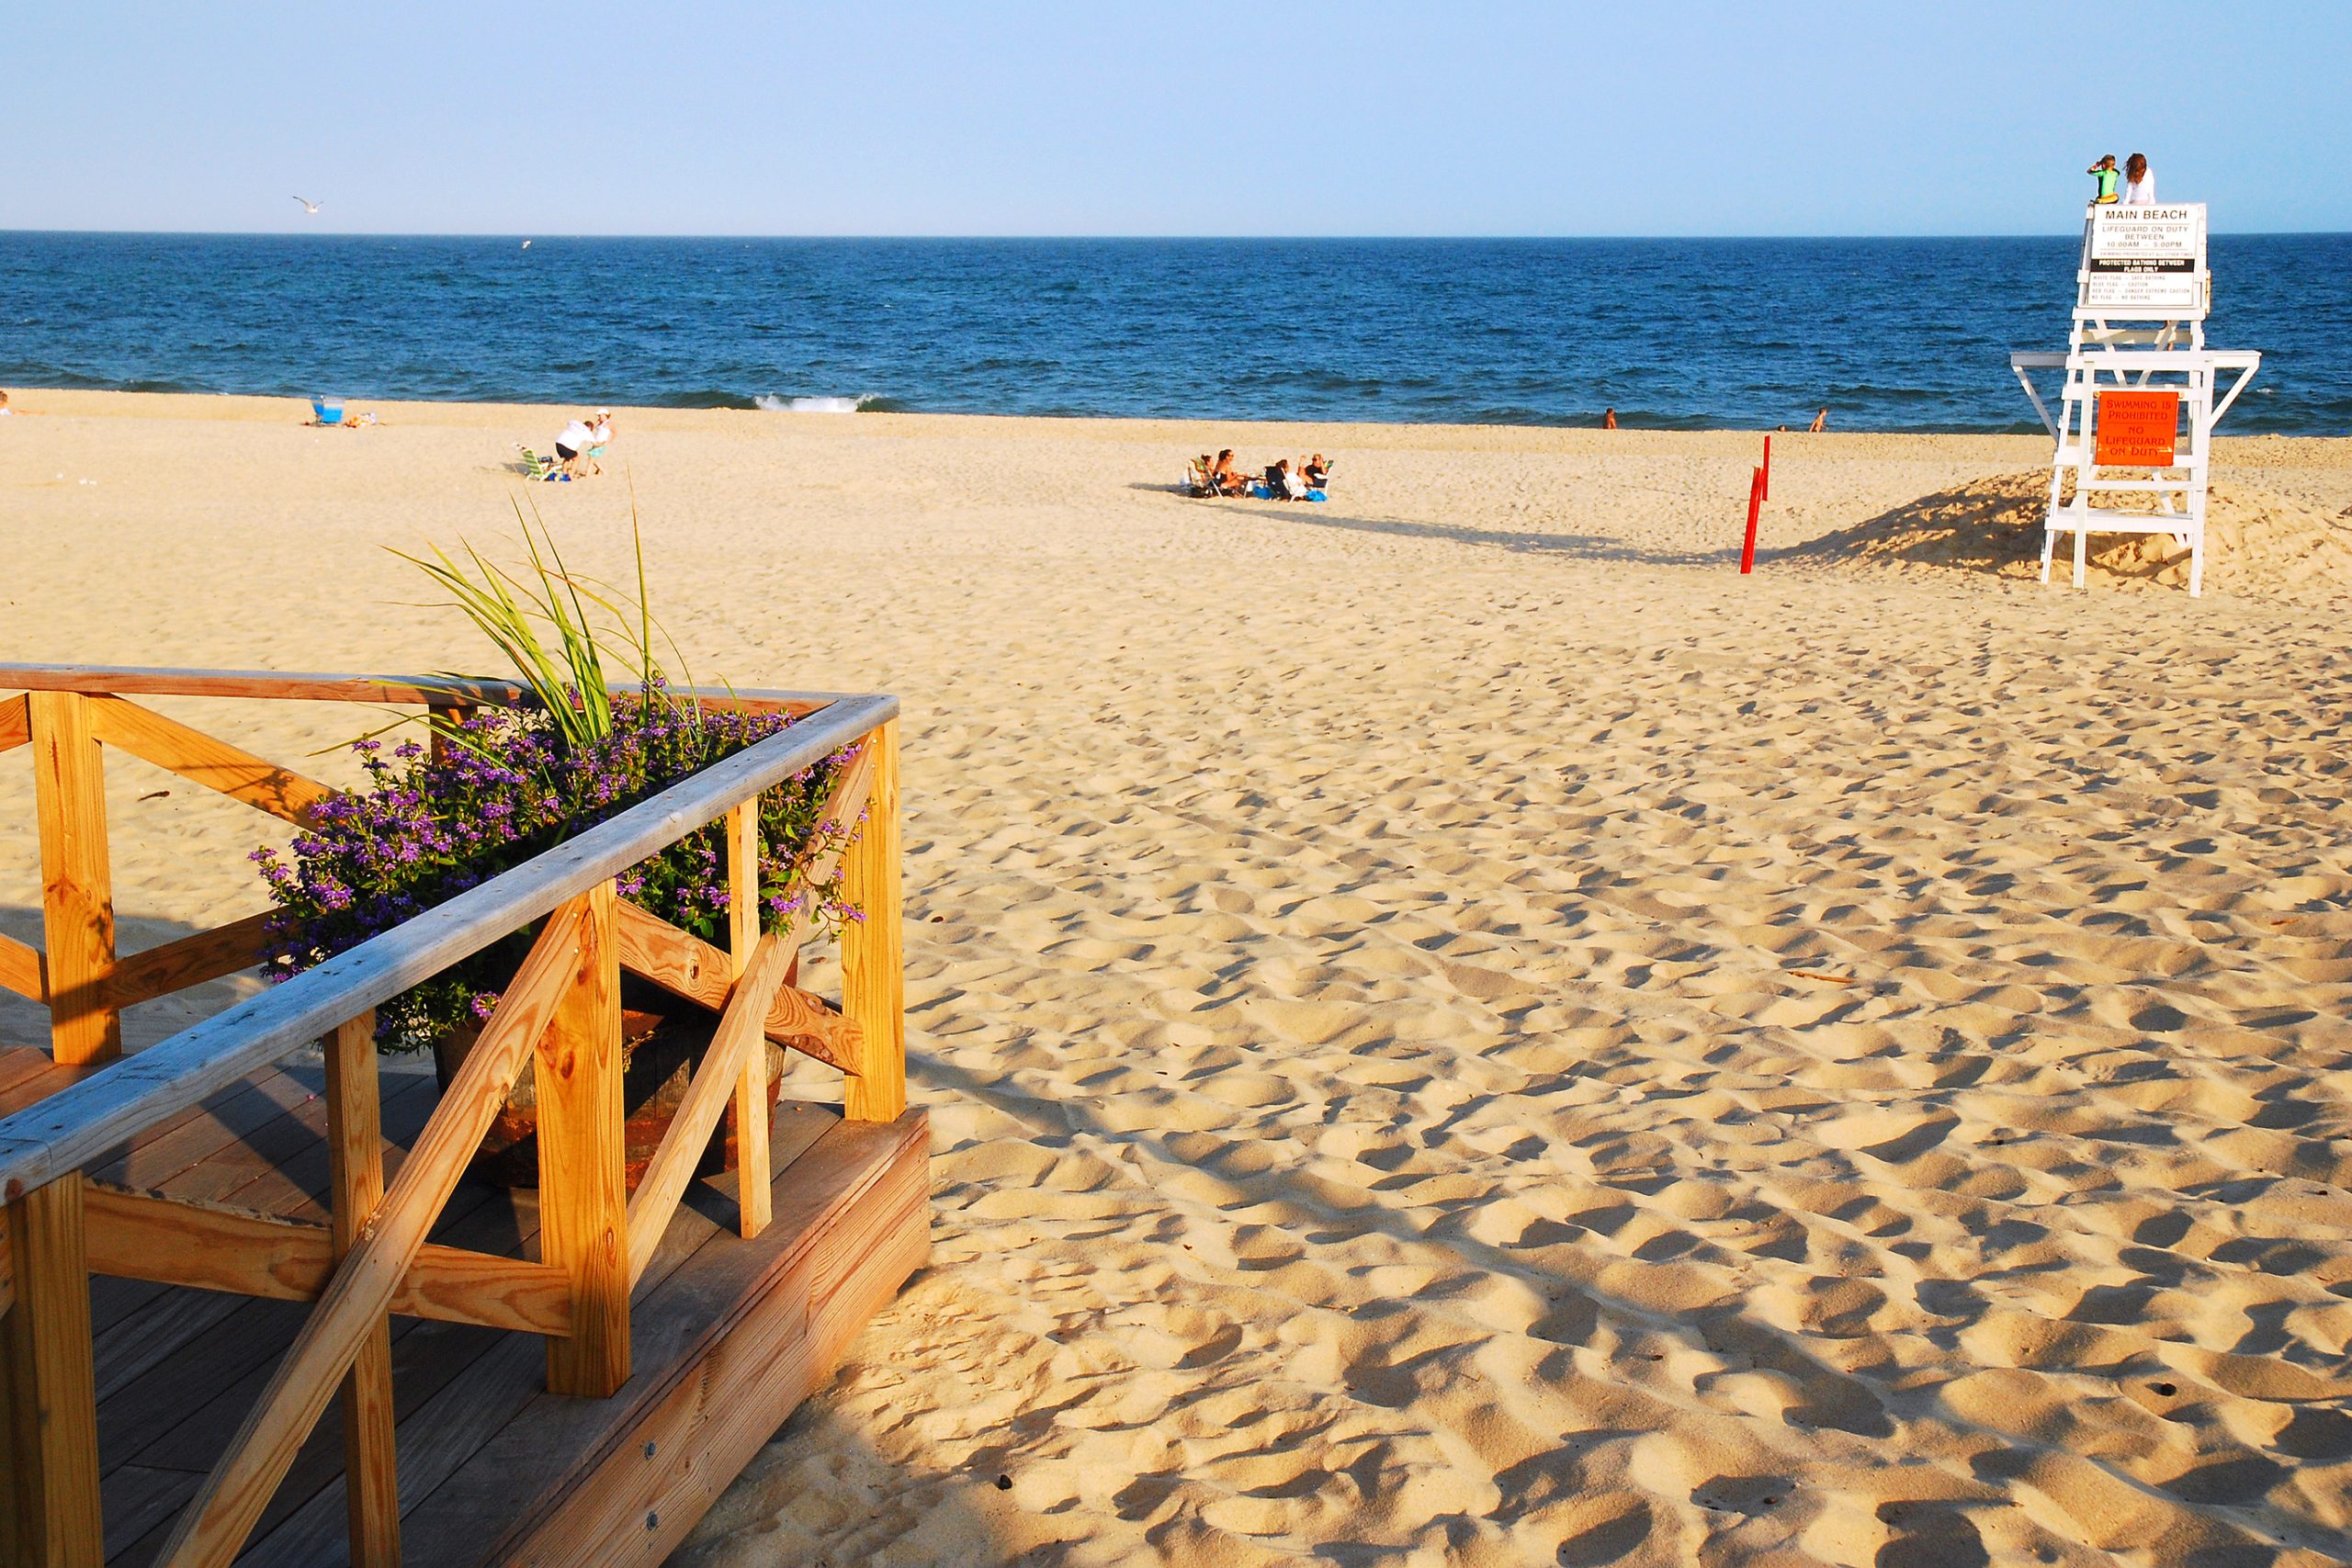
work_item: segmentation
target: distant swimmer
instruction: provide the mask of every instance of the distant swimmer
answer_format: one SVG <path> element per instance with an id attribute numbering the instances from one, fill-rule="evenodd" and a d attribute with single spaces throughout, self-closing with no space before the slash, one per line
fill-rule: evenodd
<path id="1" fill-rule="evenodd" d="M 2119 175 L 2115 156 L 2111 153 L 2103 156 L 2086 172 L 2098 181 L 2093 203 L 2098 205 L 2114 204 L 2119 200 L 2118 186 Z"/>
<path id="2" fill-rule="evenodd" d="M 1828 412 L 1826 407 L 1819 411 L 1808 428 L 1808 433 L 1822 433 L 1826 432 L 1828 416 Z"/>
<path id="3" fill-rule="evenodd" d="M 2121 201 L 2124 206 L 2152 206 L 2155 204 L 2154 182 L 2146 157 L 2135 152 L 2126 161 L 2123 171 L 2125 184 Z"/>
<path id="4" fill-rule="evenodd" d="M 1619 428 L 1619 421 L 1613 407 L 1605 408 L 1602 424 L 1602 428 L 1606 430 L 1614 430 Z"/>
<path id="5" fill-rule="evenodd" d="M 292 198 L 301 205 L 308 215 L 314 216 L 318 214 L 323 203 L 311 201 L 295 195 Z"/>

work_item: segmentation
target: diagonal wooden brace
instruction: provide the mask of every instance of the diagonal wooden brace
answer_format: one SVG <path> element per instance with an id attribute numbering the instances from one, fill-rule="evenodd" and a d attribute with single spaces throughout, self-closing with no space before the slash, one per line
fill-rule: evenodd
<path id="1" fill-rule="evenodd" d="M 158 1560 L 175 1568 L 224 1568 L 238 1555 L 301 1445 L 328 1406 L 368 1334 L 386 1313 L 443 1207 L 538 1038 L 552 1019 L 571 975 L 587 895 L 559 907 L 544 930 L 358 1240 L 338 1267 L 314 1310 L 223 1455 L 178 1520 Z"/>

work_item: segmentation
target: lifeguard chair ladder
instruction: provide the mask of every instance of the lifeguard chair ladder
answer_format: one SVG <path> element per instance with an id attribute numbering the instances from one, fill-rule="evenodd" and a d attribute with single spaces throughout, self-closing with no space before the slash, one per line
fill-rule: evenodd
<path id="1" fill-rule="evenodd" d="M 2211 350 L 2202 331 L 2211 297 L 2205 251 L 2205 208 L 2196 204 L 2166 208 L 2090 208 L 2086 216 L 2069 347 L 2065 354 L 2013 352 L 2010 365 L 2054 442 L 2050 502 L 2045 519 L 2041 581 L 2048 583 L 2056 540 L 2063 532 L 2074 535 L 2074 587 L 2086 586 L 2088 536 L 2097 533 L 2169 534 L 2190 553 L 2189 594 L 2201 595 L 2211 429 L 2252 378 L 2261 358 L 2259 353 Z M 2122 460 L 2100 451 L 2099 397 L 2109 391 L 2172 393 L 2188 426 L 2185 450 L 2165 442 L 2165 462 Z M 2094 505 L 2098 495 L 2153 492 L 2159 511 L 2126 512 Z M 2063 368 L 2059 415 L 2054 421 L 2029 372 Z M 2220 372 L 2238 372 L 2225 390 L 2216 385 Z M 2073 499 L 2064 500 L 2068 477 L 2074 479 Z"/>

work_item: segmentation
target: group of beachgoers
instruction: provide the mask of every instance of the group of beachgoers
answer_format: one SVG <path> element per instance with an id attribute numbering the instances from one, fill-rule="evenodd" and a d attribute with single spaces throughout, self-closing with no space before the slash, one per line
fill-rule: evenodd
<path id="1" fill-rule="evenodd" d="M 1288 457 L 1282 458 L 1254 475 L 1237 467 L 1232 449 L 1227 448 L 1212 457 L 1204 453 L 1188 468 L 1188 492 L 1197 498 L 1220 497 L 1248 497 L 1281 501 L 1319 501 L 1324 499 L 1331 466 L 1319 452 L 1294 464 Z"/>
<path id="2" fill-rule="evenodd" d="M 539 460 L 526 448 L 522 449 L 537 469 L 533 477 L 565 480 L 603 472 L 597 460 L 613 438 L 613 417 L 611 410 L 599 408 L 591 417 L 571 419 L 555 438 L 553 460 Z"/>
<path id="3" fill-rule="evenodd" d="M 2109 152 L 2086 170 L 2098 182 L 2093 205 L 2154 206 L 2156 200 L 2154 180 L 2146 156 L 2136 152 L 2129 156 L 2119 172 L 2115 156 Z M 2119 176 L 2122 186 L 2119 194 Z"/>

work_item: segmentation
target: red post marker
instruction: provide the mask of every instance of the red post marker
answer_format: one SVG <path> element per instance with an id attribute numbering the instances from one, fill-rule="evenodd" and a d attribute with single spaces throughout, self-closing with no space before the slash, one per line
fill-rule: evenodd
<path id="1" fill-rule="evenodd" d="M 1758 468 L 1752 471 L 1751 484 L 1745 542 L 1741 558 L 1740 571 L 1744 575 L 1752 573 L 1755 557 L 1757 531 L 1765 482 L 1764 469 Z"/>
<path id="2" fill-rule="evenodd" d="M 1771 450 L 1770 435 L 1767 434 L 1764 438 L 1764 451 L 1763 465 L 1761 468 L 1763 499 L 1769 502 L 1769 487 Z"/>

